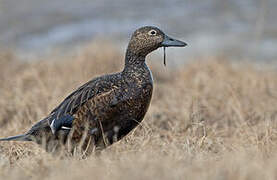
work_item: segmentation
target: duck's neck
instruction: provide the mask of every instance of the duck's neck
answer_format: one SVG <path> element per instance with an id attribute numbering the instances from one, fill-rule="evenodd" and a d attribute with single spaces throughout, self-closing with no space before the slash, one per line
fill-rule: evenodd
<path id="1" fill-rule="evenodd" d="M 134 53 L 128 49 L 125 56 L 125 64 L 124 71 L 132 69 L 138 69 L 147 67 L 145 63 L 145 57 L 146 56 L 138 55 L 135 53 Z"/>
<path id="2" fill-rule="evenodd" d="M 148 67 L 145 62 L 145 56 L 140 56 L 127 50 L 125 58 L 125 64 L 122 74 L 126 77 L 128 77 L 128 80 L 134 81 L 132 79 L 133 76 L 136 81 L 140 80 L 139 81 L 144 83 L 147 82 L 153 83 L 152 73 Z"/>

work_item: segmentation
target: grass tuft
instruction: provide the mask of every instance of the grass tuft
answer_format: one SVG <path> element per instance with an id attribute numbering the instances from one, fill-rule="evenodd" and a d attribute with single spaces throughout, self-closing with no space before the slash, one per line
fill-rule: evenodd
<path id="1" fill-rule="evenodd" d="M 212 179 L 240 180 L 245 179 L 276 179 L 277 171 L 277 72 L 272 70 L 269 66 L 259 69 L 247 63 L 229 62 L 221 58 L 206 58 L 201 60 L 196 60 L 175 69 L 164 68 L 148 59 L 155 81 L 153 98 L 148 112 L 142 124 L 121 141 L 113 145 L 98 155 L 93 155 L 84 160 L 77 156 L 66 158 L 54 156 L 45 152 L 34 143 L 0 142 L 0 177 L 8 179 L 104 179 Z M 18 60 L 12 53 L 0 53 L 0 136 L 3 137 L 23 133 L 29 129 L 31 125 L 44 117 L 72 91 L 95 76 L 118 71 L 122 69 L 124 56 L 111 45 L 105 43 L 105 52 L 94 43 L 79 52 L 66 58 L 56 57 L 38 61 L 26 62 Z"/>

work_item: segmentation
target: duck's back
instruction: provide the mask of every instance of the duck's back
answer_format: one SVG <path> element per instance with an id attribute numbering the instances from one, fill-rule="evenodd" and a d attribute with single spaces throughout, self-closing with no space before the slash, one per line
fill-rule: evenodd
<path id="1" fill-rule="evenodd" d="M 48 118 L 49 124 L 57 131 L 61 131 L 67 129 L 71 129 L 72 133 L 72 139 L 73 143 L 79 143 L 84 135 L 91 136 L 94 144 L 103 147 L 103 145 L 111 144 L 115 141 L 120 139 L 126 135 L 141 122 L 147 111 L 152 95 L 153 85 L 151 73 L 145 64 L 140 73 L 124 72 L 102 76 L 94 79 L 83 85 L 65 99 L 58 107 L 53 110 Z M 103 137 L 106 137 L 106 143 L 103 138 Z"/>
<path id="2" fill-rule="evenodd" d="M 129 74 L 127 75 L 122 73 L 116 74 L 117 77 L 112 78 L 113 80 L 106 84 L 105 90 L 86 101 L 74 114 L 73 126 L 74 132 L 72 138 L 77 142 L 85 135 L 84 131 L 87 127 L 90 135 L 92 135 L 94 144 L 99 147 L 104 147 L 108 144 L 110 144 L 120 139 L 126 135 L 141 122 L 147 111 L 151 99 L 153 87 L 151 73 L 147 70 L 146 74 L 141 74 L 133 76 Z M 102 138 L 105 137 L 107 141 Z"/>

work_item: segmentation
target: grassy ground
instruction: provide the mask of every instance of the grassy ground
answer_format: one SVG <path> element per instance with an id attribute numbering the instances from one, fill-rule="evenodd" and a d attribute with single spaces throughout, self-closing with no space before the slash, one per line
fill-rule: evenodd
<path id="1" fill-rule="evenodd" d="M 100 179 L 202 179 L 223 180 L 262 179 L 277 179 L 277 72 L 272 70 L 268 65 L 261 70 L 246 63 L 229 63 L 223 59 L 206 58 L 202 60 L 196 60 L 175 69 L 164 69 L 161 64 L 148 60 L 155 80 L 154 95 L 148 112 L 142 124 L 124 139 L 105 150 L 99 155 L 93 155 L 82 161 L 79 157 L 65 158 L 54 156 L 45 152 L 34 143 L 0 142 L 0 179 Z M 122 67 L 123 54 L 117 52 L 109 45 L 105 45 L 110 48 L 103 55 L 97 46 L 92 45 L 70 58 L 53 58 L 45 60 L 28 62 L 20 62 L 10 53 L 0 53 L 0 137 L 12 135 L 25 132 L 31 125 L 45 116 L 74 89 L 95 76 L 109 72 L 119 71 Z"/>

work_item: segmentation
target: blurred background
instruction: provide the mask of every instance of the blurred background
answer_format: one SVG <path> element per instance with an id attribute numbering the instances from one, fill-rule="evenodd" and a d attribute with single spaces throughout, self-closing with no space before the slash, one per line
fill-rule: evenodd
<path id="1" fill-rule="evenodd" d="M 0 47 L 6 49 L 11 49 L 21 55 L 41 56 L 54 52 L 71 52 L 87 44 L 96 39 L 101 39 L 115 43 L 122 51 L 126 48 L 128 40 L 132 32 L 137 28 L 144 25 L 154 25 L 159 27 L 171 36 L 181 39 L 189 44 L 189 48 L 185 50 L 180 50 L 175 48 L 169 51 L 171 57 L 174 56 L 184 55 L 189 59 L 194 57 L 210 55 L 222 55 L 234 59 L 247 59 L 253 61 L 261 61 L 268 62 L 276 59 L 277 37 L 277 0 L 271 0 L 162 0 L 77 0 L 0 0 Z M 180 59 L 185 61 L 185 57 Z"/>

